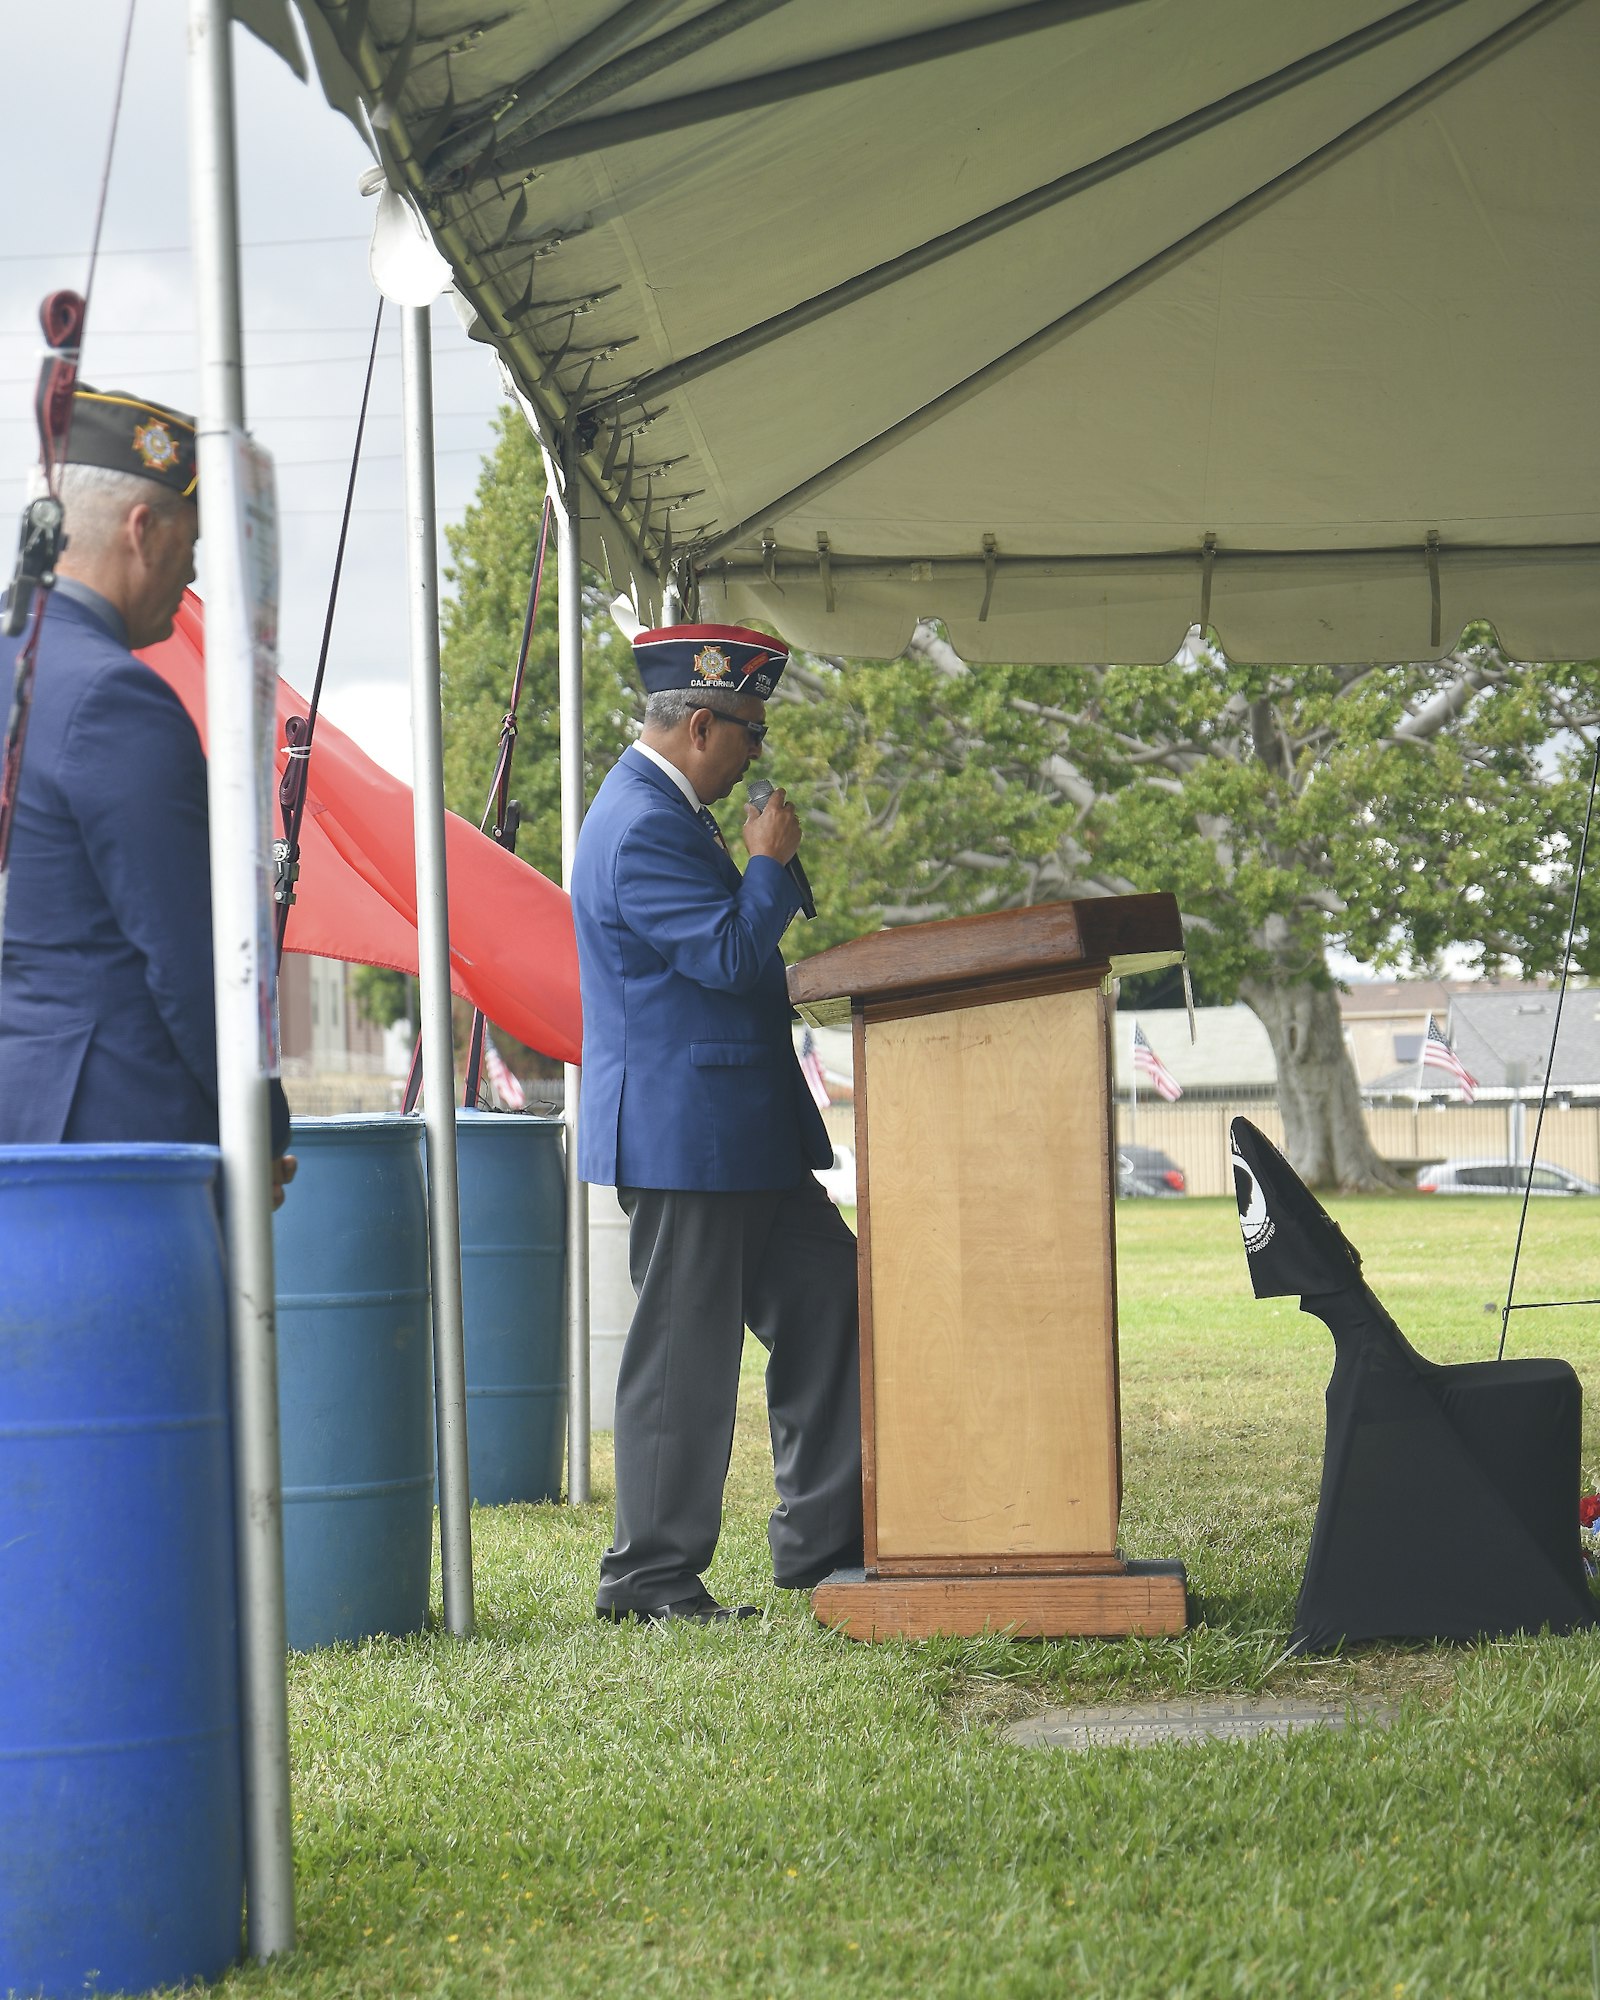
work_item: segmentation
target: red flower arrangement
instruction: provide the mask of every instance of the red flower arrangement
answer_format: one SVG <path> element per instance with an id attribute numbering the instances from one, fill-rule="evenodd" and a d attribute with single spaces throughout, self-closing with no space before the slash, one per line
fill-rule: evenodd
<path id="1" fill-rule="evenodd" d="M 1581 1496 L 1579 1504 L 1579 1524 L 1586 1529 L 1594 1529 L 1600 1521 L 1600 1493 L 1591 1493 Z"/>

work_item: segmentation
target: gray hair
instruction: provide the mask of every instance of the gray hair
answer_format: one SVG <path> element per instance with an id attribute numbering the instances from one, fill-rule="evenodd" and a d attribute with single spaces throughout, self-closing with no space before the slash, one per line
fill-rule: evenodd
<path id="1" fill-rule="evenodd" d="M 108 548 L 135 505 L 149 505 L 157 514 L 171 516 L 185 503 L 180 495 L 157 481 L 110 468 L 70 463 L 61 468 L 59 491 L 65 510 L 65 529 L 75 556 L 98 556 Z M 42 470 L 36 466 L 30 473 L 28 499 L 40 498 L 47 491 Z"/>
<path id="2" fill-rule="evenodd" d="M 732 689 L 690 687 L 655 692 L 648 695 L 645 707 L 645 723 L 668 731 L 683 723 L 696 711 L 703 708 L 739 720 L 736 705 L 743 698 Z"/>

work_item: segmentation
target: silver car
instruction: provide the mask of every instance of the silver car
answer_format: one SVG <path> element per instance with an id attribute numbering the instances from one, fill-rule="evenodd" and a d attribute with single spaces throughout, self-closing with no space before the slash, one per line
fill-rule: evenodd
<path id="1" fill-rule="evenodd" d="M 1531 1196 L 1562 1196 L 1600 1193 L 1600 1188 L 1564 1167 L 1544 1164 L 1534 1166 L 1530 1186 L 1527 1162 L 1482 1159 L 1449 1161 L 1420 1169 L 1415 1182 L 1419 1193 L 1521 1195 L 1526 1186 Z"/>

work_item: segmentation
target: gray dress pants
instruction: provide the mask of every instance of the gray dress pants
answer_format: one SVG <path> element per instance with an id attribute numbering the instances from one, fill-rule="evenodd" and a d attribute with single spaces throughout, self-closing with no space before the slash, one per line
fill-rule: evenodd
<path id="1" fill-rule="evenodd" d="M 769 1352 L 766 1386 L 778 1505 L 770 1518 L 769 1541 L 777 1580 L 796 1579 L 834 1555 L 858 1563 L 862 1524 L 856 1240 L 818 1183 L 809 1174 L 801 1185 L 781 1191 L 740 1193 L 618 1188 L 619 1199 L 630 1220 L 630 1267 L 638 1302 L 624 1346 L 618 1378 L 615 1431 L 617 1503 L 614 1541 L 602 1559 L 598 1605 L 606 1609 L 642 1610 L 697 1594 L 717 1542 L 733 1434 L 745 1326 Z"/>

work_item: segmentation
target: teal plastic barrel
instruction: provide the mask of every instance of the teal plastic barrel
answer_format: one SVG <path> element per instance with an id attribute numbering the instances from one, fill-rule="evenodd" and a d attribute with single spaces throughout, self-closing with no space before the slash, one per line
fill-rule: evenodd
<path id="1" fill-rule="evenodd" d="M 218 1977 L 239 1954 L 243 1849 L 226 1304 L 214 1193 L 218 1154 L 200 1146 L 0 1147 L 0 1593 L 8 1628 L 0 1674 L 0 1993 L 57 1996 L 141 1991 Z"/>
<path id="2" fill-rule="evenodd" d="M 293 1649 L 422 1630 L 427 1613 L 432 1543 L 433 1460 L 427 1221 L 419 1126 L 415 1120 L 375 1115 L 294 1120 L 290 1145 L 300 1167 L 274 1222 L 287 1635 Z"/>
<path id="3" fill-rule="evenodd" d="M 471 1496 L 479 1504 L 557 1499 L 560 1495 L 567 1408 L 565 1345 L 565 1177 L 561 1120 L 460 1110 L 458 1120 L 463 1300 Z"/>

